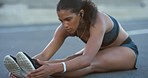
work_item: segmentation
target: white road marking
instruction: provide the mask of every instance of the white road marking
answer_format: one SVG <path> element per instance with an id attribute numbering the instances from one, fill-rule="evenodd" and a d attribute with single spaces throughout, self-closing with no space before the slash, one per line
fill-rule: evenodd
<path id="1" fill-rule="evenodd" d="M 24 27 L 16 28 L 12 28 L 0 29 L 0 34 L 9 33 L 13 33 L 26 32 L 40 31 L 44 31 L 55 30 L 56 29 L 56 25 L 55 27 Z M 136 30 L 132 30 L 126 32 L 130 35 L 135 35 L 148 34 L 148 29 L 140 29 Z"/>
<path id="2" fill-rule="evenodd" d="M 56 25 L 55 27 L 51 27 L 47 26 L 45 27 L 22 27 L 14 28 L 10 28 L 0 29 L 0 34 L 3 33 L 14 33 L 27 32 L 31 32 L 38 31 L 42 31 L 55 30 L 56 29 Z"/>
<path id="3" fill-rule="evenodd" d="M 147 34 L 148 33 L 148 29 L 141 29 L 137 30 L 133 30 L 127 31 L 129 35 L 136 35 Z"/>

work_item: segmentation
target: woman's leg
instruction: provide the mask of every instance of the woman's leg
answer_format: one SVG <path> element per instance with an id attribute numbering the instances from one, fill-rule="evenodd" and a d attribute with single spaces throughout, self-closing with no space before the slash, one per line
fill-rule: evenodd
<path id="1" fill-rule="evenodd" d="M 68 61 L 72 59 L 82 55 L 84 50 L 85 49 L 83 49 L 79 51 L 74 54 L 67 57 L 63 59 L 50 60 L 49 59 L 49 63 L 55 63 Z"/>
<path id="2" fill-rule="evenodd" d="M 52 76 L 63 76 L 64 78 L 67 77 L 78 77 L 91 73 L 96 72 L 100 73 L 98 72 L 102 73 L 100 72 L 108 72 L 113 71 L 126 70 L 133 69 L 135 65 L 136 60 L 136 56 L 133 50 L 127 47 L 122 47 L 122 46 L 120 47 L 116 47 L 108 48 L 98 52 L 98 53 L 92 62 L 90 66 L 87 67 L 76 71 L 67 72 L 65 73 L 55 74 Z"/>
<path id="3" fill-rule="evenodd" d="M 110 48 L 100 51 L 92 63 L 92 65 L 94 72 L 108 72 L 113 71 L 124 70 L 133 69 L 135 67 L 136 61 L 137 56 L 136 56 L 135 52 L 131 49 L 127 47 L 124 47 L 120 46 L 118 47 L 114 47 Z"/>

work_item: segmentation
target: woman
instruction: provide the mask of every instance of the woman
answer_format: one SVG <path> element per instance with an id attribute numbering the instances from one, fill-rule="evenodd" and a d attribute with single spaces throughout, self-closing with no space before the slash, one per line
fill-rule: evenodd
<path id="1" fill-rule="evenodd" d="M 49 76 L 50 75 L 56 77 L 80 77 L 90 73 L 98 72 L 96 73 L 106 72 L 117 71 L 135 69 L 136 61 L 138 55 L 138 51 L 136 46 L 129 36 L 124 30 L 118 21 L 109 15 L 106 14 L 102 12 L 98 11 L 95 5 L 92 1 L 88 0 L 60 0 L 57 6 L 57 14 L 61 23 L 61 24 L 56 30 L 53 38 L 44 50 L 39 54 L 34 57 L 42 66 L 39 68 L 29 73 L 28 76 L 30 78 L 44 78 Z M 76 36 L 86 43 L 85 47 L 81 50 L 75 54 L 64 59 L 51 61 L 48 61 L 61 46 L 66 38 L 70 36 Z"/>

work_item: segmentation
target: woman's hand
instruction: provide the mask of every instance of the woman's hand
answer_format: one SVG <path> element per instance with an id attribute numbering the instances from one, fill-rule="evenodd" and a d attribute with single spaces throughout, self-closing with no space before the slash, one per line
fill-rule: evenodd
<path id="1" fill-rule="evenodd" d="M 35 70 L 30 72 L 28 75 L 29 78 L 45 78 L 49 77 L 49 75 L 53 74 L 53 68 L 52 70 L 53 66 L 51 63 L 51 65 L 47 62 L 49 61 L 42 61 L 38 59 L 37 58 L 38 63 L 42 65 L 42 66 Z"/>
<path id="2" fill-rule="evenodd" d="M 12 78 L 18 78 L 16 76 L 11 73 L 9 73 L 9 77 Z"/>

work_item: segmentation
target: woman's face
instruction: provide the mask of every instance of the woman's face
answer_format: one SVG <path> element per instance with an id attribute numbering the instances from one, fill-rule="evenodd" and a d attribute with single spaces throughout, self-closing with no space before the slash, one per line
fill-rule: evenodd
<path id="1" fill-rule="evenodd" d="M 80 15 L 75 13 L 73 13 L 69 10 L 59 10 L 61 11 L 57 11 L 57 12 L 59 19 L 64 27 L 66 31 L 72 34 L 76 31 L 79 24 L 80 19 Z"/>

